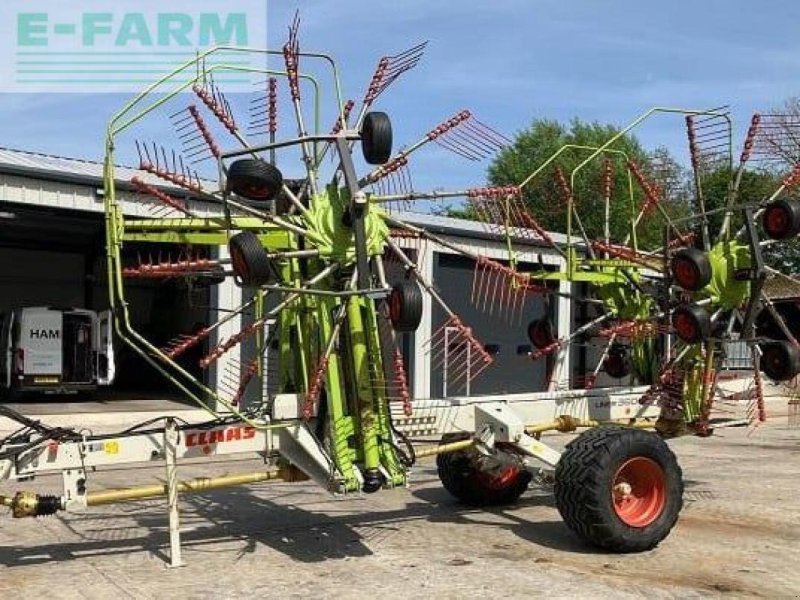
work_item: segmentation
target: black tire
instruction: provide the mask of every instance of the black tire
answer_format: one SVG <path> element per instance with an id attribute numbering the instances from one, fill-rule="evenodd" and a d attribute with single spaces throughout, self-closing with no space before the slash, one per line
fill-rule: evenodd
<path id="1" fill-rule="evenodd" d="M 591 544 L 610 551 L 624 553 L 645 551 L 653 548 L 669 534 L 676 522 L 683 504 L 683 484 L 682 473 L 675 456 L 667 445 L 657 434 L 640 430 L 615 427 L 603 427 L 587 431 L 569 443 L 556 468 L 554 489 L 556 505 L 567 526 L 580 537 Z M 619 497 L 621 485 L 631 485 L 630 504 Z M 659 490 L 653 497 L 647 497 L 651 478 Z M 629 478 L 631 474 L 640 476 L 638 480 Z M 642 509 L 638 517 L 633 509 Z"/>
<path id="2" fill-rule="evenodd" d="M 534 347 L 541 350 L 553 344 L 556 340 L 552 323 L 549 319 L 543 318 L 532 320 L 529 324 L 527 330 L 528 337 Z"/>
<path id="3" fill-rule="evenodd" d="M 240 284 L 246 286 L 260 286 L 274 281 L 274 270 L 267 253 L 256 234 L 249 231 L 245 231 L 232 236 L 229 242 L 229 248 L 233 270 Z"/>
<path id="4" fill-rule="evenodd" d="M 787 340 L 786 334 L 776 318 L 768 308 L 762 307 L 758 312 L 755 320 L 756 336 L 764 339 L 781 340 Z M 796 338 L 800 338 L 800 303 L 793 300 L 786 300 L 784 301 L 774 301 L 773 307 L 782 321 L 791 334 Z"/>
<path id="5" fill-rule="evenodd" d="M 528 471 L 521 469 L 502 471 L 497 477 L 488 476 L 477 469 L 472 455 L 466 450 L 437 455 L 437 471 L 444 488 L 459 501 L 470 506 L 482 507 L 514 504 L 527 489 L 532 477 Z M 440 443 L 446 444 L 471 438 L 469 433 L 444 434 Z"/>
<path id="6" fill-rule="evenodd" d="M 680 339 L 687 343 L 698 343 L 705 340 L 710 336 L 711 328 L 711 318 L 709 313 L 702 307 L 695 304 L 686 304 L 676 308 L 672 315 L 673 328 Z"/>
<path id="7" fill-rule="evenodd" d="M 423 299 L 422 292 L 418 284 L 410 280 L 406 280 L 394 285 L 388 299 L 389 317 L 395 331 L 403 333 L 416 331 L 421 322 L 423 314 Z"/>
<path id="8" fill-rule="evenodd" d="M 631 374 L 631 364 L 627 350 L 623 346 L 614 345 L 609 351 L 608 355 L 603 363 L 603 369 L 611 378 L 620 379 L 626 377 Z"/>
<path id="9" fill-rule="evenodd" d="M 671 272 L 673 279 L 677 285 L 688 291 L 698 291 L 704 288 L 711 281 L 712 275 L 712 270 L 710 262 L 706 254 L 697 248 L 683 248 L 674 254 L 671 260 Z"/>
<path id="10" fill-rule="evenodd" d="M 778 199 L 767 206 L 762 216 L 762 225 L 767 236 L 772 239 L 783 240 L 797 236 L 800 231 L 800 202 L 792 199 Z"/>
<path id="11" fill-rule="evenodd" d="M 391 122 L 387 114 L 382 112 L 370 112 L 365 116 L 361 131 L 361 143 L 363 156 L 367 163 L 371 165 L 383 165 L 390 159 L 393 145 L 393 135 Z"/>
<path id="12" fill-rule="evenodd" d="M 800 373 L 800 350 L 792 343 L 788 341 L 770 341 L 759 344 L 762 354 L 759 362 L 761 370 L 765 375 L 774 381 L 781 382 L 790 380 Z"/>
<path id="13" fill-rule="evenodd" d="M 252 201 L 265 202 L 274 199 L 282 189 L 283 179 L 281 171 L 271 164 L 257 159 L 240 159 L 230 165 L 227 176 L 227 190 Z"/>

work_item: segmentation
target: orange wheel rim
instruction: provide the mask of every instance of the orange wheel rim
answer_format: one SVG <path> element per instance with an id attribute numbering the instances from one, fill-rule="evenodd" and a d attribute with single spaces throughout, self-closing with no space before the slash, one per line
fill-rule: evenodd
<path id="1" fill-rule="evenodd" d="M 389 303 L 390 307 L 390 319 L 393 323 L 397 323 L 400 319 L 401 314 L 402 310 L 403 300 L 402 294 L 398 290 L 394 290 L 391 294 Z"/>
<path id="2" fill-rule="evenodd" d="M 652 459 L 644 457 L 636 457 L 628 460 L 620 466 L 614 477 L 611 490 L 614 510 L 618 518 L 625 524 L 631 527 L 642 528 L 651 524 L 659 518 L 663 512 L 666 504 L 666 484 L 664 471 L 660 465 Z"/>
<path id="3" fill-rule="evenodd" d="M 245 191 L 247 196 L 254 198 L 263 199 L 269 199 L 272 195 L 272 191 L 271 187 L 263 185 L 258 185 L 254 184 L 246 186 Z"/>
<path id="4" fill-rule="evenodd" d="M 699 277 L 697 272 L 691 262 L 685 259 L 679 259 L 675 261 L 674 270 L 674 278 L 680 287 L 691 290 L 697 285 Z"/>
<path id="5" fill-rule="evenodd" d="M 508 487 L 514 483 L 520 474 L 520 468 L 510 465 L 495 471 L 485 471 L 477 470 L 476 473 L 477 478 L 482 487 L 493 490 L 502 490 Z"/>
<path id="6" fill-rule="evenodd" d="M 765 228 L 772 237 L 780 237 L 786 234 L 789 228 L 789 215 L 780 207 L 772 207 L 767 210 L 765 217 Z"/>
<path id="7" fill-rule="evenodd" d="M 232 248 L 230 254 L 233 265 L 234 271 L 239 277 L 246 279 L 248 274 L 248 269 L 247 264 L 241 251 L 237 248 Z"/>
<path id="8" fill-rule="evenodd" d="M 695 320 L 689 315 L 684 313 L 680 313 L 673 318 L 673 325 L 678 336 L 685 341 L 691 341 L 697 339 L 699 335 L 697 324 Z"/>

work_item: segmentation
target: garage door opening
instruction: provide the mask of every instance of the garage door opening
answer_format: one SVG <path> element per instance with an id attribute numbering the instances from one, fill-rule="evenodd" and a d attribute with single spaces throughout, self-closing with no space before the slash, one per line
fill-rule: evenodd
<path id="1" fill-rule="evenodd" d="M 103 214 L 32 207 L 0 203 L 5 218 L 0 229 L 0 284 L 4 292 L 0 298 L 0 313 L 23 307 L 68 307 L 103 312 L 109 307 L 105 252 L 104 223 Z M 209 287 L 189 285 L 183 280 L 141 280 L 125 282 L 133 326 L 161 347 L 179 335 L 189 333 L 208 324 L 210 293 Z M 115 340 L 116 380 L 112 386 L 88 393 L 66 394 L 24 394 L 11 400 L 25 404 L 28 413 L 34 404 L 63 405 L 65 410 L 76 403 L 98 403 L 114 411 L 125 409 L 124 403 L 147 401 L 154 404 L 154 409 L 163 409 L 163 401 L 181 401 L 181 395 L 175 387 L 120 340 Z M 127 264 L 176 254 L 176 247 L 151 244 L 127 244 L 122 259 Z M 180 362 L 185 368 L 201 378 L 208 376 L 197 366 L 205 348 L 199 347 L 181 357 Z M 70 375 L 79 376 L 86 365 L 76 356 L 69 355 Z M 81 337 L 81 323 L 69 320 L 65 334 Z"/>

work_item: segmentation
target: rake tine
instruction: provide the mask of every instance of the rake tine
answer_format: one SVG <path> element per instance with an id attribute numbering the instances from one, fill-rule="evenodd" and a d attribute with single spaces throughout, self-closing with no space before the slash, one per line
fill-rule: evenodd
<path id="1" fill-rule="evenodd" d="M 455 153 L 460 156 L 468 160 L 474 161 L 478 161 L 479 157 L 476 156 L 468 151 L 461 148 L 457 145 L 453 145 L 453 144 L 445 140 L 437 139 L 433 141 L 441 147 Z"/>
<path id="2" fill-rule="evenodd" d="M 488 304 L 489 297 L 491 293 L 491 284 L 493 271 L 487 259 L 486 268 L 485 287 L 481 295 L 483 302 L 479 310 L 486 312 Z"/>
<path id="3" fill-rule="evenodd" d="M 492 288 L 490 304 L 489 311 L 489 315 L 493 317 L 495 304 L 498 300 L 498 293 L 501 283 L 502 276 L 500 271 L 496 269 L 493 270 Z"/>
<path id="4" fill-rule="evenodd" d="M 472 122 L 472 126 L 476 129 L 482 132 L 482 134 L 492 141 L 501 148 L 513 144 L 513 141 L 507 136 L 483 122 L 477 119 Z"/>
<path id="5" fill-rule="evenodd" d="M 460 140 L 464 145 L 472 148 L 474 152 L 484 158 L 495 151 L 496 147 L 480 137 L 479 135 L 475 135 L 475 131 L 471 128 L 471 121 L 466 121 L 461 129 L 453 132 L 452 137 Z"/>
<path id="6" fill-rule="evenodd" d="M 379 60 L 363 100 L 359 118 L 359 123 L 367 110 L 384 91 L 405 72 L 415 67 L 421 59 L 428 42 L 426 41 L 396 55 L 383 57 Z"/>
<path id="7" fill-rule="evenodd" d="M 498 145 L 501 148 L 513 144 L 513 140 L 504 135 L 493 128 L 474 118 L 470 123 L 470 127 L 477 131 L 482 136 L 489 140 L 494 144 Z"/>
<path id="8" fill-rule="evenodd" d="M 479 273 L 482 269 L 481 264 L 483 264 L 479 261 L 477 261 L 473 270 L 472 289 L 470 299 L 471 304 L 474 304 L 476 299 L 476 295 Z"/>
<path id="9" fill-rule="evenodd" d="M 429 42 L 426 40 L 396 55 L 386 57 L 391 61 L 401 61 L 406 59 L 411 56 L 421 57 Z"/>
<path id="10" fill-rule="evenodd" d="M 527 293 L 521 283 L 520 285 L 519 302 L 517 314 L 517 323 L 521 323 L 527 299 Z"/>

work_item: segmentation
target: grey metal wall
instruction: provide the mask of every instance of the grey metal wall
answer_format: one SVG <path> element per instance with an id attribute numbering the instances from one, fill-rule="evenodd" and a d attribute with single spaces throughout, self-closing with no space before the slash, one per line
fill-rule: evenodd
<path id="1" fill-rule="evenodd" d="M 485 344 L 495 344 L 500 346 L 500 351 L 495 357 L 495 362 L 471 383 L 471 394 L 512 393 L 546 389 L 546 360 L 532 361 L 529 357 L 516 355 L 517 347 L 530 343 L 527 337 L 527 325 L 530 320 L 544 316 L 546 309 L 543 299 L 530 295 L 526 300 L 523 314 L 510 323 L 504 319 L 489 315 L 472 305 L 471 298 L 473 275 L 475 263 L 469 259 L 454 255 L 438 254 L 434 271 L 434 280 L 444 299 L 448 304 L 473 331 L 476 337 Z M 443 372 L 441 366 L 433 365 L 431 381 L 431 397 L 442 396 Z M 433 330 L 437 331 L 446 320 L 446 314 L 437 304 L 433 306 Z M 464 394 L 464 388 L 448 389 L 449 396 Z"/>

